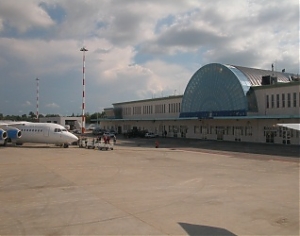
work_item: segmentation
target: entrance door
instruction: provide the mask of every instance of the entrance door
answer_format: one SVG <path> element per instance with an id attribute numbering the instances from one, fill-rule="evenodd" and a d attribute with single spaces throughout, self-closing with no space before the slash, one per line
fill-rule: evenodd
<path id="1" fill-rule="evenodd" d="M 291 133 L 290 130 L 284 127 L 283 128 L 283 144 L 290 144 Z"/>
<path id="2" fill-rule="evenodd" d="M 274 140 L 275 134 L 277 132 L 273 131 L 267 131 L 266 134 L 266 143 L 274 143 Z"/>
<path id="3" fill-rule="evenodd" d="M 122 127 L 120 126 L 118 126 L 118 131 L 117 129 L 118 134 L 122 134 Z"/>

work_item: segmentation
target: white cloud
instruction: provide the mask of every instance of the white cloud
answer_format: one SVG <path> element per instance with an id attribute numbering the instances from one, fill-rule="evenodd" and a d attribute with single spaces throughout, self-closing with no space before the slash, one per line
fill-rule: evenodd
<path id="1" fill-rule="evenodd" d="M 51 103 L 44 105 L 49 108 L 59 108 L 60 106 L 58 104 L 54 103 Z"/>
<path id="2" fill-rule="evenodd" d="M 31 102 L 30 101 L 26 101 L 23 105 L 24 106 L 29 107 L 27 106 L 32 106 Z"/>
<path id="3" fill-rule="evenodd" d="M 38 4 L 39 1 L 1 1 L 0 16 L 1 22 L 5 22 L 9 26 L 16 29 L 21 33 L 23 33 L 29 29 L 36 27 L 48 27 L 53 25 L 54 23 L 51 18 Z"/>
<path id="4" fill-rule="evenodd" d="M 199 67 L 207 63 L 215 62 L 267 69 L 276 61 L 278 69 L 284 68 L 290 72 L 299 73 L 299 2 L 295 0 L 287 0 L 279 4 L 274 0 L 220 0 L 208 1 L 190 0 L 182 1 L 166 0 L 162 1 L 134 0 L 107 0 L 103 1 L 93 0 L 86 1 L 78 0 L 29 0 L 25 1 L 9 0 L 1 0 L 0 5 L 0 67 L 3 79 L 0 79 L 0 85 L 14 92 L 4 92 L 0 100 L 1 107 L 5 107 L 5 113 L 13 113 L 23 102 L 16 101 L 14 106 L 7 106 L 4 100 L 15 101 L 15 94 L 31 104 L 35 104 L 35 78 L 40 77 L 40 86 L 41 110 L 46 113 L 48 109 L 54 109 L 63 114 L 67 109 L 71 113 L 80 113 L 82 89 L 82 53 L 78 50 L 84 45 L 89 50 L 86 54 L 86 95 L 88 111 L 92 112 L 100 107 L 110 107 L 111 103 L 146 98 L 183 92 L 190 78 Z"/>

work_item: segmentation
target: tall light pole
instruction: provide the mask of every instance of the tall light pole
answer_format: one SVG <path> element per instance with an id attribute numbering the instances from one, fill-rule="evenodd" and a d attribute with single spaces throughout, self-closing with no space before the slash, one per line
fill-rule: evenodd
<path id="1" fill-rule="evenodd" d="M 36 103 L 36 118 L 38 122 L 39 116 L 39 80 L 37 77 L 36 79 L 37 85 L 36 83 L 37 87 L 37 91 L 35 92 L 37 92 Z"/>
<path id="2" fill-rule="evenodd" d="M 81 133 L 83 134 L 85 131 L 85 52 L 88 51 L 85 47 L 83 47 L 79 50 L 83 52 L 83 86 L 82 103 L 82 128 Z"/>

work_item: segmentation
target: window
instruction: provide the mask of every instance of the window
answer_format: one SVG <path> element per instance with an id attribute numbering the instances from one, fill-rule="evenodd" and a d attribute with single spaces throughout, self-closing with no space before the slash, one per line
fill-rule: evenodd
<path id="1" fill-rule="evenodd" d="M 279 108 L 280 106 L 280 102 L 279 99 L 280 101 L 279 95 L 280 94 L 276 94 L 276 107 Z"/>
<path id="2" fill-rule="evenodd" d="M 293 107 L 296 107 L 297 105 L 297 94 L 295 93 L 293 93 Z"/>
<path id="3" fill-rule="evenodd" d="M 282 108 L 286 107 L 285 106 L 285 94 L 282 94 Z"/>
<path id="4" fill-rule="evenodd" d="M 271 108 L 274 108 L 274 95 L 272 93 L 271 98 Z"/>
<path id="5" fill-rule="evenodd" d="M 252 136 L 252 126 L 246 126 L 245 129 L 245 136 Z"/>
<path id="6" fill-rule="evenodd" d="M 287 95 L 287 107 L 291 107 L 291 95 L 289 92 Z"/>
<path id="7" fill-rule="evenodd" d="M 266 108 L 269 108 L 269 95 L 266 95 Z"/>

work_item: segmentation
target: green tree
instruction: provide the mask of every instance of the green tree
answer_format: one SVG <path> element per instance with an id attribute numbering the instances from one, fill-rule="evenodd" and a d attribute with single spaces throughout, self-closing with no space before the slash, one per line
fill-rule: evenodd
<path id="1" fill-rule="evenodd" d="M 29 112 L 29 117 L 32 119 L 36 117 L 35 113 L 32 111 Z"/>

